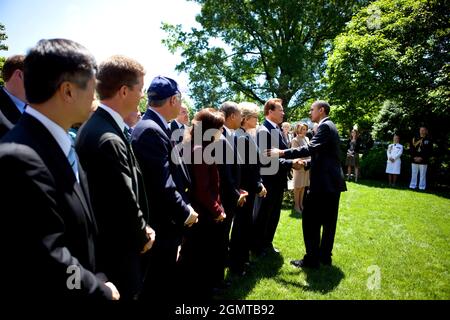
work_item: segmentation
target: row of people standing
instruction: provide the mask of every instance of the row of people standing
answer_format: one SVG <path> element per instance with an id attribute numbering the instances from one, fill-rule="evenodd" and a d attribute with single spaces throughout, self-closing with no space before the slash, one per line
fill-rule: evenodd
<path id="1" fill-rule="evenodd" d="M 70 40 L 54 39 L 40 41 L 25 57 L 23 70 L 14 74 L 23 82 L 28 106 L 14 127 L 4 136 L 0 147 L 1 193 L 7 224 L 13 232 L 12 238 L 4 241 L 12 244 L 6 252 L 5 274 L 12 275 L 4 286 L 13 296 L 29 286 L 42 288 L 41 298 L 58 298 L 76 296 L 110 299 L 165 299 L 179 291 L 187 293 L 199 287 L 198 295 L 210 295 L 210 289 L 222 283 L 226 261 L 232 270 L 242 274 L 248 261 L 249 249 L 260 255 L 279 251 L 272 246 L 280 215 L 283 192 L 287 185 L 287 175 L 291 168 L 300 169 L 302 164 L 293 160 L 278 159 L 261 165 L 262 161 L 244 163 L 244 174 L 237 158 L 271 148 L 289 149 L 278 126 L 285 117 L 281 99 L 269 99 L 264 107 L 265 122 L 258 128 L 256 141 L 247 133 L 256 127 L 257 107 L 238 108 L 235 103 L 224 103 L 221 114 L 207 109 L 196 116 L 196 123 L 206 123 L 212 117 L 211 126 L 218 133 L 198 145 L 192 142 L 186 153 L 194 157 L 214 140 L 233 156 L 230 164 L 227 158 L 216 164 L 196 163 L 186 166 L 171 136 L 168 120 L 176 118 L 181 108 L 181 94 L 175 81 L 165 77 L 155 77 L 148 90 L 149 108 L 131 133 L 124 120 L 135 111 L 142 94 L 144 69 L 137 61 L 123 56 L 112 56 L 97 67 L 95 60 L 86 48 Z M 22 248 L 29 248 L 39 276 L 27 275 L 28 257 L 20 254 Z M 68 132 L 69 128 L 78 123 L 84 123 L 77 133 L 75 146 Z M 95 89 L 100 97 L 100 106 L 92 114 L 91 110 Z M 243 141 L 245 148 L 242 154 L 236 148 L 238 141 Z M 217 243 L 205 241 L 204 234 L 213 236 Z M 213 233 L 204 225 L 218 223 Z M 27 201 L 21 201 L 21 194 L 27 194 Z M 201 260 L 191 259 L 200 253 Z M 238 129 L 236 135 L 227 129 Z M 21 238 L 22 230 L 29 236 Z M 199 261 L 205 262 L 199 270 Z M 234 217 L 233 229 L 228 237 Z M 70 270 L 76 273 L 70 278 Z"/>
<path id="2" fill-rule="evenodd" d="M 192 272 L 180 273 L 176 262 L 188 261 L 190 234 L 202 229 L 203 222 L 209 218 L 203 206 L 204 197 L 219 192 L 215 206 L 218 221 L 223 220 L 216 233 L 219 247 L 200 245 L 210 253 L 216 252 L 217 267 L 200 287 L 202 295 L 222 280 L 229 245 L 228 240 L 232 218 L 245 203 L 247 196 L 265 193 L 264 186 L 248 186 L 249 191 L 241 190 L 236 164 L 225 161 L 220 164 L 206 166 L 210 177 L 221 183 L 204 189 L 203 163 L 186 166 L 182 160 L 174 161 L 180 154 L 171 140 L 168 120 L 176 118 L 181 108 L 181 94 L 175 81 L 165 77 L 155 77 L 148 90 L 149 106 L 141 121 L 134 128 L 131 135 L 124 118 L 136 110 L 142 93 L 144 69 L 137 61 L 123 56 L 112 56 L 97 67 L 94 57 L 83 47 L 69 39 L 40 40 L 25 58 L 23 76 L 26 99 L 30 104 L 15 126 L 8 125 L 0 149 L 0 168 L 2 175 L 2 204 L 5 208 L 6 224 L 13 230 L 12 244 L 6 255 L 5 273 L 12 276 L 4 287 L 14 295 L 27 286 L 40 286 L 42 299 L 77 296 L 109 299 L 168 298 L 189 278 L 203 278 L 196 268 L 180 268 Z M 284 183 L 280 188 L 277 177 L 271 190 L 278 203 L 262 202 L 264 217 L 257 216 L 260 234 L 256 237 L 258 249 L 272 248 L 272 242 L 278 220 Z M 221 121 L 232 129 L 241 127 L 241 113 L 233 107 L 222 106 L 224 116 L 215 115 L 215 127 L 225 148 L 230 148 L 236 158 L 235 139 L 223 139 Z M 267 117 L 266 130 L 274 128 L 269 119 L 280 123 L 283 115 L 280 101 L 269 101 L 265 110 Z M 25 256 L 20 255 L 21 248 L 29 248 L 39 276 L 24 276 L 28 267 Z M 247 262 L 238 240 L 233 240 L 236 261 Z M 69 128 L 78 123 L 84 123 L 77 132 L 75 146 L 68 132 Z M 100 106 L 91 114 L 95 89 L 100 97 Z M 206 121 L 207 110 L 197 116 L 197 123 Z M 245 232 L 232 230 L 232 239 L 239 239 Z M 190 145 L 193 156 L 205 146 Z M 69 285 L 69 270 L 75 270 L 74 283 Z M 20 229 L 29 235 L 26 239 L 20 236 Z M 27 201 L 20 201 L 21 194 L 27 194 Z M 235 262 L 236 270 L 243 266 L 241 262 Z M 178 252 L 183 240 L 184 249 Z M 249 200 L 248 213 L 252 206 Z"/>

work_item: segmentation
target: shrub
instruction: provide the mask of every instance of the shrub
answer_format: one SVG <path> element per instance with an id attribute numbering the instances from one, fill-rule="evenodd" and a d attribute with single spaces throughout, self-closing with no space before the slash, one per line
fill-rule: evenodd
<path id="1" fill-rule="evenodd" d="M 385 179 L 386 173 L 385 175 L 386 161 L 386 150 L 387 146 L 383 143 L 379 143 L 369 150 L 361 157 L 360 161 L 360 165 L 361 177 L 365 179 L 374 179 L 378 180 Z"/>

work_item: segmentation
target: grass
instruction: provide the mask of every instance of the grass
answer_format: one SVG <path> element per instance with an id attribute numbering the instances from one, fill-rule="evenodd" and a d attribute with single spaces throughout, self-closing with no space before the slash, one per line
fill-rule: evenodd
<path id="1" fill-rule="evenodd" d="M 347 183 L 348 191 L 341 195 L 339 215 L 333 255 L 333 267 L 322 267 L 318 270 L 301 270 L 290 265 L 290 260 L 301 258 L 304 253 L 301 216 L 292 212 L 290 203 L 285 203 L 273 245 L 281 250 L 281 255 L 270 255 L 255 261 L 247 275 L 233 282 L 232 286 L 218 298 L 223 299 L 272 300 L 365 299 L 401 300 L 432 299 L 450 299 L 450 201 L 447 197 L 404 189 L 394 189 L 377 182 L 362 181 L 358 183 Z"/>

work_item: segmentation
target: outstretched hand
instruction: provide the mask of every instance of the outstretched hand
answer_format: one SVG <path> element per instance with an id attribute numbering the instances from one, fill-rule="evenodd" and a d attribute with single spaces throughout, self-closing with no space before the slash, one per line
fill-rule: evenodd
<path id="1" fill-rule="evenodd" d="M 283 150 L 281 150 L 277 148 L 273 148 L 271 149 L 266 149 L 263 154 L 268 157 L 282 157 L 284 154 Z"/>

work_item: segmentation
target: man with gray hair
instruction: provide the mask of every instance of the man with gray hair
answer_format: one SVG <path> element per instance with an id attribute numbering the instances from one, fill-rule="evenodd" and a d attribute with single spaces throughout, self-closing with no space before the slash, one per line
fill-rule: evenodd
<path id="1" fill-rule="evenodd" d="M 247 194 L 240 190 L 240 179 L 241 175 L 237 149 L 237 138 L 234 131 L 240 127 L 242 118 L 241 113 L 236 102 L 226 101 L 221 105 L 220 110 L 224 115 L 225 121 L 223 128 L 222 134 L 219 141 L 219 151 L 216 155 L 219 164 L 218 167 L 220 179 L 220 192 L 221 200 L 227 215 L 223 223 L 223 241 L 222 243 L 223 263 L 224 268 L 229 261 L 229 243 L 230 231 L 236 210 L 245 203 Z M 217 286 L 219 287 L 224 285 L 223 280 L 224 274 L 218 275 Z"/>
<path id="2" fill-rule="evenodd" d="M 178 248 L 181 244 L 184 227 L 189 227 L 196 223 L 198 215 L 190 204 L 189 193 L 191 182 L 187 168 L 179 155 L 178 150 L 174 148 L 174 142 L 170 140 L 171 131 L 168 125 L 168 121 L 178 116 L 181 106 L 181 95 L 176 81 L 167 77 L 158 76 L 153 79 L 147 92 L 149 106 L 142 119 L 136 126 L 132 134 L 132 146 L 142 171 L 150 209 L 150 224 L 155 230 L 157 237 L 149 256 L 149 267 L 144 284 L 143 299 L 155 299 L 166 300 L 177 295 L 178 289 L 176 279 L 176 265 L 178 254 Z M 172 160 L 172 155 L 177 157 L 178 163 Z"/>

